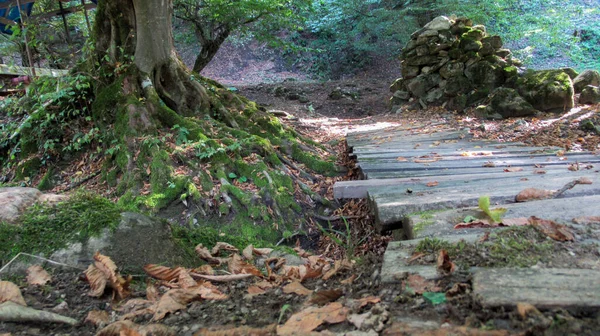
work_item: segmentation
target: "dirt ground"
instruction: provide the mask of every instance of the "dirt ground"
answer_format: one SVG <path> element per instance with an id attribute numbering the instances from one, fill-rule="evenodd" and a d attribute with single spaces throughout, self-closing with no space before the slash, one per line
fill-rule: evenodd
<path id="1" fill-rule="evenodd" d="M 586 107 L 570 115 L 561 116 L 555 115 L 504 121 L 484 121 L 477 119 L 470 113 L 462 114 L 432 109 L 425 111 L 408 111 L 398 114 L 388 106 L 389 85 L 401 73 L 395 61 L 380 61 L 368 70 L 344 80 L 319 82 L 285 72 L 268 77 L 281 82 L 266 84 L 240 81 L 255 69 L 271 69 L 265 62 L 247 65 L 241 72 L 208 70 L 216 79 L 281 117 L 301 133 L 323 142 L 341 142 L 347 131 L 399 124 L 445 122 L 455 127 L 470 128 L 476 136 L 504 140 L 520 140 L 542 145 L 559 145 L 571 150 L 598 150 L 598 135 L 579 129 L 580 118 L 585 115 L 599 125 L 598 106 Z M 335 324 L 325 324 L 314 329 L 340 335 L 408 335 L 600 335 L 600 316 L 598 312 L 570 312 L 560 309 L 526 314 L 511 310 L 482 308 L 470 295 L 471 287 L 469 275 L 459 271 L 434 285 L 449 294 L 445 303 L 436 304 L 402 285 L 381 285 L 379 276 L 386 239 L 379 236 L 359 246 L 361 256 L 351 270 L 342 271 L 328 280 L 310 279 L 302 284 L 308 289 L 317 292 L 339 289 L 337 297 L 328 299 L 349 307 L 350 313 L 368 318 L 360 328 L 348 321 Z M 274 335 L 273 324 L 283 324 L 294 314 L 305 308 L 306 296 L 284 292 L 280 286 L 268 289 L 264 295 L 248 296 L 248 288 L 256 281 L 247 279 L 214 285 L 230 298 L 223 301 L 203 300 L 190 303 L 183 309 L 158 322 L 170 327 L 178 335 L 211 335 L 207 328 L 214 329 L 246 326 L 261 329 L 252 331 L 248 329 L 217 333 L 213 335 Z M 91 310 L 106 310 L 111 320 L 116 320 L 122 313 L 117 311 L 119 305 L 111 302 L 110 290 L 101 299 L 87 296 L 89 285 L 81 279 L 81 273 L 51 267 L 52 281 L 43 287 L 27 285 L 22 276 L 9 279 L 20 286 L 26 303 L 32 308 L 52 310 L 82 322 L 74 327 L 51 324 L 21 324 L 0 322 L 0 335 L 94 335 L 100 328 L 83 321 Z M 133 282 L 133 298 L 146 297 L 146 276 L 137 275 Z M 356 306 L 356 300 L 372 296 L 379 298 L 380 302 Z M 316 253 L 333 251 L 332 242 L 325 239 Z M 151 322 L 152 313 L 135 317 L 134 322 L 144 324 Z M 363 218 L 362 226 L 370 220 Z"/>

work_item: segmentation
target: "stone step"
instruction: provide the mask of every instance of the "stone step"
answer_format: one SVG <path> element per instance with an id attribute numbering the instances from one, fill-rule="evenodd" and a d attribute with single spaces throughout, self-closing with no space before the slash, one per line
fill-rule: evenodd
<path id="1" fill-rule="evenodd" d="M 473 286 L 473 294 L 484 307 L 514 307 L 518 303 L 529 303 L 540 309 L 553 309 L 557 308 L 581 310 L 595 310 L 600 308 L 600 271 L 584 269 L 531 269 L 497 268 L 487 269 L 474 269 Z"/>

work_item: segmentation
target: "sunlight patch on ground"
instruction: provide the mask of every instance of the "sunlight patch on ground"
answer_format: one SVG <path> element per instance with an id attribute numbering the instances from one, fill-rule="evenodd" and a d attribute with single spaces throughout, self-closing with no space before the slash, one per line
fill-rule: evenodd
<path id="1" fill-rule="evenodd" d="M 371 118 L 353 119 L 324 118 L 307 119 L 303 118 L 298 120 L 303 126 L 314 127 L 326 130 L 332 134 L 344 136 L 349 133 L 372 131 L 393 127 L 401 126 L 401 123 L 393 122 L 377 122 Z"/>

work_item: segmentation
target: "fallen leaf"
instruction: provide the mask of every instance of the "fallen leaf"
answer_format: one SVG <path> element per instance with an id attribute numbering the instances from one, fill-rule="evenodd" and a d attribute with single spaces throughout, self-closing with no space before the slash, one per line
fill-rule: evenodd
<path id="1" fill-rule="evenodd" d="M 192 273 L 190 273 L 191 276 L 212 281 L 219 282 L 226 282 L 237 281 L 249 278 L 254 276 L 251 274 L 242 274 L 226 275 L 218 276 L 212 275 L 207 275 Z"/>
<path id="2" fill-rule="evenodd" d="M 251 274 L 258 277 L 263 277 L 262 272 L 253 265 L 243 261 L 238 254 L 234 254 L 229 260 L 228 266 L 229 270 L 232 274 Z"/>
<path id="3" fill-rule="evenodd" d="M 464 283 L 455 283 L 452 288 L 447 291 L 446 294 L 447 297 L 455 297 L 460 295 L 467 294 L 470 290 L 470 288 L 468 284 Z"/>
<path id="4" fill-rule="evenodd" d="M 351 285 L 357 277 L 357 276 L 358 275 L 354 274 L 344 280 L 340 281 L 341 284 L 346 285 Z"/>
<path id="5" fill-rule="evenodd" d="M 444 275 L 448 275 L 453 273 L 455 269 L 455 264 L 451 261 L 449 256 L 446 250 L 442 249 L 439 253 L 437 261 L 437 270 L 440 274 Z"/>
<path id="6" fill-rule="evenodd" d="M 93 310 L 89 311 L 84 321 L 84 323 L 88 323 L 96 327 L 101 327 L 106 325 L 110 322 L 110 318 L 108 313 L 107 311 Z"/>
<path id="7" fill-rule="evenodd" d="M 529 316 L 534 315 L 539 316 L 537 315 L 541 314 L 537 308 L 531 304 L 522 302 L 518 302 L 520 303 L 517 303 L 517 311 L 519 315 L 522 320 L 526 320 Z"/>
<path id="8" fill-rule="evenodd" d="M 270 254 L 273 250 L 272 248 L 253 248 L 253 253 L 256 255 L 261 256 L 265 256 Z"/>
<path id="9" fill-rule="evenodd" d="M 529 219 L 525 217 L 521 217 L 517 218 L 506 218 L 502 220 L 502 226 L 522 226 L 529 225 Z"/>
<path id="10" fill-rule="evenodd" d="M 430 302 L 433 306 L 441 304 L 448 302 L 447 301 L 445 293 L 430 292 L 427 292 L 423 293 L 423 298 Z"/>
<path id="11" fill-rule="evenodd" d="M 153 278 L 165 281 L 171 281 L 178 278 L 180 270 L 180 268 L 173 269 L 165 266 L 150 264 L 146 264 L 143 268 L 146 273 Z"/>
<path id="12" fill-rule="evenodd" d="M 422 258 L 426 256 L 428 254 L 422 253 L 416 253 L 411 256 L 411 257 L 408 261 L 409 264 L 413 263 L 413 262 Z"/>
<path id="13" fill-rule="evenodd" d="M 176 332 L 172 329 L 166 326 L 161 324 L 157 324 L 139 325 L 130 321 L 119 321 L 114 323 L 113 323 L 99 331 L 95 336 L 146 336 L 150 335 L 161 336 L 175 336 Z"/>
<path id="14" fill-rule="evenodd" d="M 187 304 L 200 299 L 201 297 L 200 292 L 194 289 L 172 289 L 167 291 L 153 307 L 154 311 L 153 321 L 157 321 L 163 319 L 166 315 L 170 313 L 174 313 L 178 311 L 186 308 Z"/>
<path id="15" fill-rule="evenodd" d="M 440 287 L 436 286 L 434 282 L 427 280 L 421 276 L 417 274 L 410 274 L 407 278 L 404 283 L 405 287 L 405 290 L 411 291 L 416 294 L 421 295 L 425 292 L 438 292 L 442 290 Z"/>
<path id="16" fill-rule="evenodd" d="M 42 285 L 42 286 L 51 281 L 51 278 L 47 271 L 42 268 L 41 266 L 37 265 L 31 265 L 27 270 L 27 275 L 26 279 L 28 284 L 31 285 Z"/>
<path id="17" fill-rule="evenodd" d="M 6 281 L 0 281 L 0 303 L 9 301 L 18 304 L 22 306 L 27 306 L 27 305 L 24 299 L 18 286 L 12 282 Z"/>
<path id="18" fill-rule="evenodd" d="M 404 157 L 398 157 L 395 159 L 399 162 L 406 162 L 409 160 Z"/>
<path id="19" fill-rule="evenodd" d="M 332 290 L 322 290 L 314 292 L 308 302 L 312 304 L 324 305 L 324 304 L 335 301 L 343 295 L 343 290 L 339 289 L 334 289 Z"/>
<path id="20" fill-rule="evenodd" d="M 542 175 L 548 173 L 544 170 L 534 170 L 534 174 L 537 174 Z"/>
<path id="21" fill-rule="evenodd" d="M 559 224 L 551 220 L 546 220 L 531 216 L 529 219 L 530 224 L 539 230 L 544 234 L 549 237 L 557 241 L 574 241 L 574 236 L 570 229 L 567 226 Z"/>
<path id="22" fill-rule="evenodd" d="M 277 335 L 298 335 L 307 334 L 314 330 L 321 325 L 325 323 L 334 324 L 341 323 L 346 320 L 349 310 L 340 303 L 334 302 L 322 307 L 309 307 L 291 316 L 285 324 L 277 327 Z"/>
<path id="23" fill-rule="evenodd" d="M 222 250 L 230 252 L 239 252 L 239 250 L 232 245 L 228 243 L 222 242 L 217 242 L 216 244 L 211 251 L 211 253 L 213 256 L 217 256 Z"/>
<path id="24" fill-rule="evenodd" d="M 523 171 L 523 168 L 521 167 L 512 167 L 504 169 L 504 172 L 519 172 Z"/>
<path id="25" fill-rule="evenodd" d="M 439 185 L 439 182 L 435 181 L 431 182 L 430 182 L 425 185 L 428 187 L 434 187 Z"/>
<path id="26" fill-rule="evenodd" d="M 132 278 L 124 279 L 118 272 L 118 268 L 109 257 L 96 252 L 93 257 L 95 261 L 88 268 L 84 273 L 91 289 L 89 294 L 89 296 L 98 297 L 102 296 L 107 285 L 113 290 L 113 298 L 120 300 L 128 296 L 129 292 L 128 285 Z"/>
<path id="27" fill-rule="evenodd" d="M 600 224 L 600 216 L 588 216 L 586 217 L 579 217 L 572 219 L 573 223 L 578 224 Z"/>
<path id="28" fill-rule="evenodd" d="M 535 200 L 541 200 L 550 198 L 554 195 L 554 191 L 540 189 L 532 188 L 527 188 L 520 192 L 519 193 L 515 198 L 516 202 L 525 202 Z"/>
<path id="29" fill-rule="evenodd" d="M 195 251 L 198 256 L 203 260 L 213 265 L 221 265 L 223 262 L 223 260 L 219 258 L 215 258 L 208 249 L 201 244 L 200 244 L 195 247 Z"/>
<path id="30" fill-rule="evenodd" d="M 183 289 L 190 288 L 194 287 L 198 285 L 196 281 L 192 278 L 190 274 L 185 268 L 179 267 L 179 275 L 177 280 L 177 284 Z"/>
<path id="31" fill-rule="evenodd" d="M 154 302 L 159 300 L 160 296 L 157 288 L 149 282 L 149 278 L 146 285 L 146 297 L 148 300 Z"/>
<path id="32" fill-rule="evenodd" d="M 578 185 L 579 184 L 585 184 L 589 185 L 593 184 L 593 182 L 590 178 L 586 177 L 582 177 L 577 180 Z"/>
<path id="33" fill-rule="evenodd" d="M 352 268 L 353 266 L 351 262 L 344 258 L 345 259 L 336 260 L 334 263 L 334 267 L 325 274 L 322 279 L 324 280 L 328 280 L 340 271 L 344 270 L 348 270 Z"/>
<path id="34" fill-rule="evenodd" d="M 254 248 L 252 244 L 250 244 L 242 251 L 242 255 L 243 255 L 245 259 L 250 261 L 253 260 L 254 257 L 253 252 Z"/>
<path id="35" fill-rule="evenodd" d="M 495 163 L 492 161 L 488 161 L 486 162 L 481 166 L 484 167 L 496 167 Z"/>
<path id="36" fill-rule="evenodd" d="M 369 304 L 375 304 L 380 302 L 381 300 L 381 298 L 373 296 L 369 296 L 356 300 L 354 300 L 358 302 L 358 308 L 361 308 Z"/>
<path id="37" fill-rule="evenodd" d="M 367 313 L 359 314 L 352 314 L 348 316 L 347 320 L 352 324 L 358 329 L 360 330 L 367 319 L 373 315 L 369 312 L 365 312 Z"/>
<path id="38" fill-rule="evenodd" d="M 250 296 L 254 296 L 261 295 L 266 293 L 266 291 L 258 286 L 254 285 L 248 287 L 247 291 Z"/>
<path id="39" fill-rule="evenodd" d="M 308 289 L 301 284 L 301 283 L 297 281 L 293 281 L 287 285 L 282 288 L 282 291 L 286 294 L 294 293 L 298 295 L 306 296 L 312 294 L 313 291 Z"/>
<path id="40" fill-rule="evenodd" d="M 214 270 L 210 265 L 206 264 L 194 269 L 193 272 L 199 274 L 210 275 L 214 275 Z"/>
<path id="41" fill-rule="evenodd" d="M 490 236 L 490 232 L 488 231 L 489 232 L 485 232 L 485 234 L 481 237 L 479 238 L 478 242 L 481 243 L 488 241 Z"/>

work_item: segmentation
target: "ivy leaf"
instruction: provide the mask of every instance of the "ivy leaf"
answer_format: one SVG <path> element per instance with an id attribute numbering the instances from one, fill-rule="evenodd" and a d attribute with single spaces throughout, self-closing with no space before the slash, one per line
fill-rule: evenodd
<path id="1" fill-rule="evenodd" d="M 479 198 L 479 207 L 483 212 L 487 214 L 492 221 L 496 223 L 500 223 L 502 219 L 502 217 L 507 210 L 508 209 L 502 208 L 490 209 L 490 200 L 489 196 L 483 196 Z"/>
<path id="2" fill-rule="evenodd" d="M 243 183 L 247 182 L 248 178 L 247 180 L 247 177 L 243 176 L 238 179 L 238 180 Z"/>
<path id="3" fill-rule="evenodd" d="M 478 219 L 474 217 L 469 215 L 464 218 L 463 223 L 470 223 L 478 220 Z"/>
<path id="4" fill-rule="evenodd" d="M 424 294 L 423 292 L 423 297 L 427 300 L 433 305 L 437 305 L 442 304 L 447 302 L 445 293 L 425 292 Z"/>
<path id="5" fill-rule="evenodd" d="M 232 172 L 228 174 L 228 176 L 230 179 L 234 179 L 238 176 L 234 173 Z"/>

